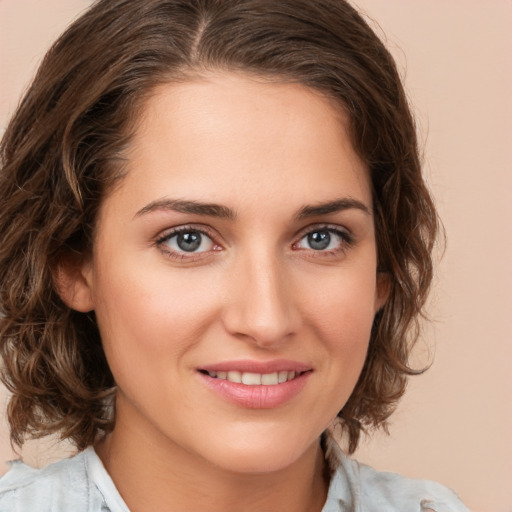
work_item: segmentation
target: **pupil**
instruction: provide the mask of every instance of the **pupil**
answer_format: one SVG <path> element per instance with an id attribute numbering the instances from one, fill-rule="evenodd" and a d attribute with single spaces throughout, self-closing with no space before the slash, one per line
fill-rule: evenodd
<path id="1" fill-rule="evenodd" d="M 195 251 L 199 247 L 201 243 L 201 237 L 200 233 L 189 232 L 187 233 L 182 233 L 178 234 L 177 239 L 177 243 L 178 247 L 184 251 L 189 252 Z"/>
<path id="2" fill-rule="evenodd" d="M 312 233 L 308 235 L 308 242 L 311 248 L 315 250 L 322 250 L 328 247 L 330 243 L 331 239 L 331 234 L 327 231 L 318 231 Z"/>

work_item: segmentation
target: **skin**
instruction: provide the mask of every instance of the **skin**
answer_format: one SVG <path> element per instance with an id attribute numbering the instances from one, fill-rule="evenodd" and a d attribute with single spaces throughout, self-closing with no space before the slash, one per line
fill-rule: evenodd
<path id="1" fill-rule="evenodd" d="M 190 82 L 160 86 L 147 103 L 127 155 L 127 174 L 100 207 L 93 257 L 77 270 L 66 269 L 63 295 L 68 304 L 79 311 L 95 310 L 108 361 L 117 383 L 116 425 L 113 434 L 95 448 L 131 511 L 160 510 L 247 511 L 320 511 L 327 495 L 323 456 L 317 440 L 349 398 L 363 367 L 374 316 L 386 299 L 386 283 L 377 278 L 377 261 L 370 185 L 367 170 L 352 148 L 343 111 L 320 94 L 298 84 L 269 82 L 242 74 L 214 72 Z M 311 369 L 301 391 L 278 407 L 252 408 L 230 402 L 206 386 L 199 368 L 224 361 L 250 360 L 264 363 L 278 359 L 297 361 Z M 185 252 L 179 248 L 173 228 L 204 233 L 199 251 Z M 173 200 L 198 202 L 219 205 L 209 211 L 176 211 Z M 308 233 L 320 233 L 332 239 L 326 249 L 313 248 Z M 332 211 L 314 210 L 319 204 L 329 204 Z"/>

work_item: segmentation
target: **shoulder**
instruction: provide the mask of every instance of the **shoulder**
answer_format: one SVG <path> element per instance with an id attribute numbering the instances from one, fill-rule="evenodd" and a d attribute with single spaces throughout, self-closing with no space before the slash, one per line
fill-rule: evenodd
<path id="1" fill-rule="evenodd" d="M 357 463 L 359 467 L 362 500 L 382 508 L 386 506 L 396 510 L 396 506 L 409 507 L 413 510 L 421 510 L 425 512 L 468 512 L 467 508 L 452 490 L 434 481 L 407 478 L 397 474 L 388 472 L 379 472 L 368 466 Z"/>
<path id="2" fill-rule="evenodd" d="M 366 465 L 345 457 L 343 463 L 345 471 L 351 474 L 357 499 L 360 503 L 361 511 L 389 512 L 399 510 L 416 510 L 424 512 L 470 512 L 452 490 L 434 481 L 408 478 L 395 473 L 378 471 Z"/>
<path id="3" fill-rule="evenodd" d="M 91 507 L 93 499 L 87 466 L 86 454 L 82 452 L 74 457 L 57 462 L 42 469 L 35 469 L 18 460 L 11 463 L 11 468 L 0 480 L 0 512 L 20 512 L 24 511 L 39 512 L 88 512 L 92 510 L 102 511 L 101 506 L 96 509 Z"/>
<path id="4" fill-rule="evenodd" d="M 452 490 L 436 482 L 425 480 L 407 478 L 395 473 L 378 471 L 366 465 L 360 463 L 346 456 L 341 450 L 337 452 L 336 468 L 332 479 L 330 492 L 331 500 L 335 497 L 340 505 L 339 509 L 345 510 L 349 504 L 348 510 L 367 512 L 395 512 L 399 510 L 414 510 L 420 512 L 469 512 L 469 510 Z"/>

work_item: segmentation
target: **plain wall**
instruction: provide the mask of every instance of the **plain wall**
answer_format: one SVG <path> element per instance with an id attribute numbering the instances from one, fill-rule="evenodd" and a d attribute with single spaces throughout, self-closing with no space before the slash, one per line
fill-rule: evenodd
<path id="1" fill-rule="evenodd" d="M 453 487 L 474 512 L 512 512 L 512 248 L 512 2 L 508 0 L 428 0 L 355 0 L 361 9 L 377 20 L 403 72 L 425 146 L 425 169 L 447 232 L 447 248 L 439 267 L 429 311 L 434 320 L 426 329 L 417 361 L 425 361 L 428 351 L 434 358 L 434 365 L 425 375 L 413 378 L 407 393 L 391 422 L 389 437 L 379 434 L 363 444 L 356 456 L 378 468 L 436 480 Z M 0 0 L 0 127 L 2 131 L 47 47 L 66 25 L 90 3 L 86 0 Z M 44 463 L 41 444 L 31 442 L 22 453 L 30 462 Z M 5 422 L 0 425 L 0 461 L 12 458 Z M 62 452 L 52 448 L 52 459 Z M 5 392 L 0 398 L 1 405 L 7 400 Z"/>

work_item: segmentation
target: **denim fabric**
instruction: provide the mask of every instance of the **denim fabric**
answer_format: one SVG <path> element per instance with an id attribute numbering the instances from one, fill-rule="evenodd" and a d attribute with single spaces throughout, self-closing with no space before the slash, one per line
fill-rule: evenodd
<path id="1" fill-rule="evenodd" d="M 11 469 L 0 480 L 0 512 L 130 512 L 93 448 L 89 448 L 70 459 L 65 459 L 40 470 L 31 468 L 20 461 L 11 462 Z M 393 473 L 378 472 L 345 456 L 333 441 L 329 441 L 326 455 L 333 471 L 327 500 L 321 512 L 469 512 L 452 491 L 441 485 L 431 481 L 408 479 Z"/>

